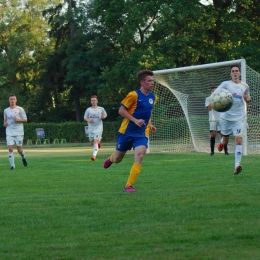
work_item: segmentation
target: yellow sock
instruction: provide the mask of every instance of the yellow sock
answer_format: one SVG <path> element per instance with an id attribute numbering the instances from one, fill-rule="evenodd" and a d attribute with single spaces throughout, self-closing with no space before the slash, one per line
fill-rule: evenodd
<path id="1" fill-rule="evenodd" d="M 128 178 L 128 180 L 126 184 L 126 187 L 131 186 L 133 185 L 137 178 L 139 174 L 141 169 L 141 165 L 138 165 L 138 164 L 134 162 L 134 163 L 131 169 L 130 174 Z"/>
<path id="2" fill-rule="evenodd" d="M 114 154 L 113 153 L 110 157 L 110 161 L 113 163 L 114 162 L 113 159 Z"/>

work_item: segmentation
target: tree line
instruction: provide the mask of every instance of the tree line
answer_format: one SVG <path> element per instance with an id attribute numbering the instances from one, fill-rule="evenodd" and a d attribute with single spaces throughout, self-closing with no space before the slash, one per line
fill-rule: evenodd
<path id="1" fill-rule="evenodd" d="M 85 109 L 90 105 L 90 95 L 97 94 L 99 98 L 99 105 L 104 106 L 109 115 L 108 120 L 112 121 L 118 118 L 117 110 L 123 97 L 130 91 L 138 87 L 135 77 L 137 71 L 144 68 L 158 70 L 245 58 L 249 66 L 260 73 L 259 55 L 260 45 L 260 19 L 258 15 L 260 4 L 259 0 L 215 0 L 211 1 L 185 0 L 91 0 L 85 1 L 63 0 L 0 0 L 0 113 L 9 105 L 8 98 L 11 93 L 16 93 L 18 100 L 18 104 L 24 107 L 31 122 L 49 122 L 82 121 Z"/>

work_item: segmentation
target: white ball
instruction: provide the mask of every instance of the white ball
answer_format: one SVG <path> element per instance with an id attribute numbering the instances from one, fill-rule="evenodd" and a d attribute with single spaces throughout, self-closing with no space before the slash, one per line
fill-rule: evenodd
<path id="1" fill-rule="evenodd" d="M 229 110 L 232 106 L 234 101 L 231 92 L 225 89 L 217 89 L 211 94 L 210 99 L 210 104 L 213 109 L 219 112 L 225 112 Z"/>

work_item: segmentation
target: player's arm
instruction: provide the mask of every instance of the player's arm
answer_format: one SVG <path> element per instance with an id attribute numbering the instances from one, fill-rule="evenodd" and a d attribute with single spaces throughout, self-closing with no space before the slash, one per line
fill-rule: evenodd
<path id="1" fill-rule="evenodd" d="M 84 117 L 84 119 L 86 122 L 90 122 L 88 120 L 88 108 L 85 112 Z"/>
<path id="2" fill-rule="evenodd" d="M 26 123 L 27 122 L 27 118 L 20 118 L 14 117 L 13 120 L 18 123 Z"/>
<path id="3" fill-rule="evenodd" d="M 157 131 L 156 127 L 152 124 L 151 119 L 151 117 L 148 123 L 149 130 L 153 133 L 155 133 Z"/>
<path id="4" fill-rule="evenodd" d="M 90 123 L 93 123 L 94 121 L 94 119 L 86 118 L 84 118 L 84 120 Z"/>
<path id="5" fill-rule="evenodd" d="M 27 121 L 27 117 L 25 112 L 23 108 L 19 108 L 19 117 L 16 117 L 16 115 L 13 119 L 15 122 L 20 123 L 26 123 Z"/>
<path id="6" fill-rule="evenodd" d="M 7 120 L 5 119 L 4 118 L 4 122 L 3 126 L 6 127 L 7 125 Z"/>
<path id="7" fill-rule="evenodd" d="M 251 97 L 246 94 L 248 93 L 244 93 L 243 97 L 245 101 L 245 102 L 250 103 L 252 101 Z"/>
<path id="8" fill-rule="evenodd" d="M 89 112 L 88 108 L 85 112 L 84 116 L 84 120 L 89 123 L 93 123 L 94 121 L 94 120 L 89 118 Z"/>
<path id="9" fill-rule="evenodd" d="M 95 120 L 85 117 L 84 116 L 84 120 L 90 123 L 93 123 L 94 121 Z"/>
<path id="10" fill-rule="evenodd" d="M 119 109 L 118 113 L 123 117 L 133 122 L 140 127 L 143 127 L 141 126 L 146 125 L 145 122 L 145 120 L 141 119 L 137 119 L 130 114 L 128 112 L 126 108 L 122 105 Z"/>
<path id="11" fill-rule="evenodd" d="M 205 106 L 208 110 L 212 110 L 212 108 L 209 101 L 209 97 L 205 99 Z"/>
<path id="12" fill-rule="evenodd" d="M 156 127 L 152 124 L 150 122 L 150 129 L 152 133 L 155 133 L 157 131 Z"/>
<path id="13" fill-rule="evenodd" d="M 103 107 L 101 115 L 101 119 L 105 119 L 107 116 L 107 114 L 104 108 Z"/>

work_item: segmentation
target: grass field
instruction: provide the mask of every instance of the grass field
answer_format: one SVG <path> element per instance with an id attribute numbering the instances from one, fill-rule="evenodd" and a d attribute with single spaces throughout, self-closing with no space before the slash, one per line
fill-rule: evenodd
<path id="1" fill-rule="evenodd" d="M 72 260 L 131 259 L 171 260 L 192 259 L 244 259 L 260 259 L 260 178 L 259 174 L 260 156 L 243 156 L 243 172 L 237 176 L 233 176 L 234 154 L 227 156 L 217 153 L 212 157 L 205 153 L 149 154 L 145 157 L 141 173 L 134 186 L 139 191 L 135 193 L 126 193 L 122 191 L 133 162 L 132 154 L 127 155 L 122 163 L 103 169 L 103 162 L 113 150 L 112 146 L 105 146 L 101 149 L 95 162 L 90 161 L 91 150 L 84 147 L 25 147 L 29 167 L 24 167 L 18 155 L 15 151 L 16 169 L 11 172 L 5 148 L 0 149 L 1 180 L 0 185 L 1 202 L 0 227 L 0 259 Z"/>

